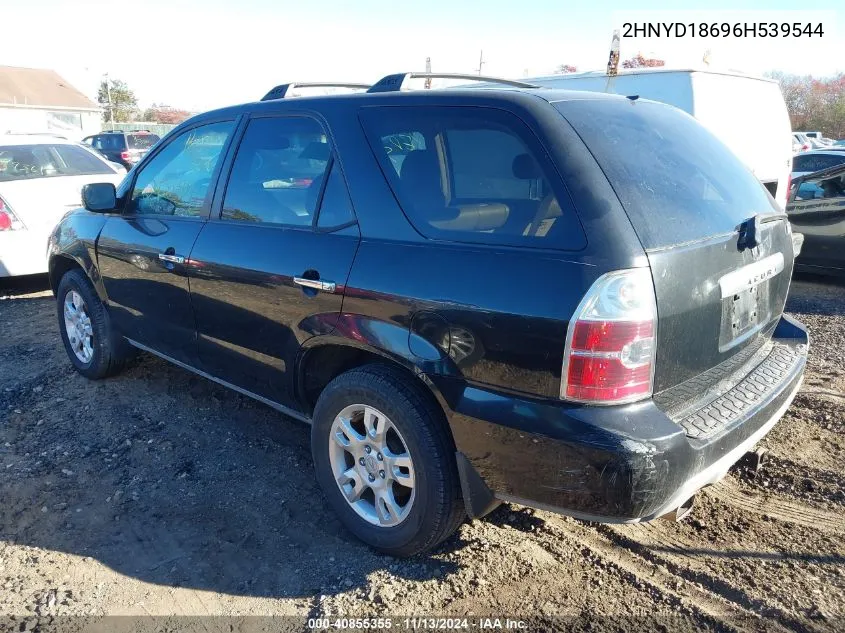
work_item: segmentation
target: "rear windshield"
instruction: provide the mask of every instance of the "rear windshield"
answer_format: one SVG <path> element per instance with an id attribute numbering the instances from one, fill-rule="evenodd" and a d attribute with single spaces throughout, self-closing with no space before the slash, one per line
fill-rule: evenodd
<path id="1" fill-rule="evenodd" d="M 144 150 L 150 149 L 160 138 L 160 137 L 154 134 L 127 134 L 126 138 L 129 149 Z"/>
<path id="2" fill-rule="evenodd" d="M 616 100 L 574 100 L 553 104 L 572 125 L 592 152 L 616 192 L 645 248 L 658 248 L 734 231 L 746 220 L 758 213 L 777 211 L 777 207 L 760 182 L 726 146 L 690 116 L 671 106 L 646 101 L 624 102 Z"/>
<path id="3" fill-rule="evenodd" d="M 89 151 L 77 146 L 66 144 L 38 144 L 28 145 L 0 146 L 0 182 L 66 176 L 97 174 L 112 174 L 116 173 L 106 163 L 95 156 Z"/>

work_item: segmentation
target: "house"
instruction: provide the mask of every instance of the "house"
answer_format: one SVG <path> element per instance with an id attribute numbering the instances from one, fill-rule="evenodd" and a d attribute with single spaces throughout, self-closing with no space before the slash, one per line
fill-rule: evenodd
<path id="1" fill-rule="evenodd" d="M 0 66 L 0 133 L 53 133 L 75 140 L 100 131 L 102 109 L 81 92 L 72 86 L 53 70 L 4 66 Z"/>

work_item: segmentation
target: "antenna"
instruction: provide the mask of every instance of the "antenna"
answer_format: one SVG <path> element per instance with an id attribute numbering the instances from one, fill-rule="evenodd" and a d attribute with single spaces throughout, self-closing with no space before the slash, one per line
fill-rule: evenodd
<path id="1" fill-rule="evenodd" d="M 479 64 L 477 71 L 477 74 L 480 75 L 482 74 L 482 69 L 485 62 L 484 63 L 483 56 L 483 49 L 480 51 Z"/>
<path id="2" fill-rule="evenodd" d="M 430 75 L 432 71 L 431 66 L 431 58 L 426 56 L 426 65 L 425 72 Z M 431 88 L 432 78 L 428 76 L 425 81 L 424 88 L 429 89 Z"/>

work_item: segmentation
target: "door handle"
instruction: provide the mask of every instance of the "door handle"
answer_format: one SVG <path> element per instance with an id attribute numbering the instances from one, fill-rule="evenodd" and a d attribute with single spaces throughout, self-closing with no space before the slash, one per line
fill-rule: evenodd
<path id="1" fill-rule="evenodd" d="M 185 257 L 172 254 L 160 253 L 158 255 L 159 260 L 172 263 L 183 264 L 185 261 Z"/>
<path id="2" fill-rule="evenodd" d="M 336 293 L 336 283 L 330 281 L 309 279 L 301 277 L 294 277 L 293 279 L 294 283 L 300 286 L 309 288 L 329 293 Z"/>

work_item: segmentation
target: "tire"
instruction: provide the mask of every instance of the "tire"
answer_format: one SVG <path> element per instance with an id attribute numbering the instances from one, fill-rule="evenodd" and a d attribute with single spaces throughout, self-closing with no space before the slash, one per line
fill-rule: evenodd
<path id="1" fill-rule="evenodd" d="M 60 280 L 57 291 L 57 314 L 60 334 L 70 361 L 78 372 L 89 379 L 99 379 L 114 375 L 121 371 L 127 362 L 134 354 L 129 344 L 113 331 L 108 313 L 85 274 L 79 269 L 74 269 L 67 272 Z M 79 329 L 75 330 L 66 323 L 66 310 L 71 314 L 69 322 L 82 323 Z M 74 304 L 75 311 L 65 306 L 68 299 L 72 305 L 77 297 L 81 302 L 81 307 Z M 80 343 L 82 333 L 90 333 L 89 344 Z"/>
<path id="2" fill-rule="evenodd" d="M 430 550 L 453 534 L 465 518 L 465 509 L 461 494 L 454 447 L 443 413 L 423 387 L 397 369 L 381 365 L 367 365 L 347 372 L 337 377 L 323 390 L 316 405 L 312 427 L 312 452 L 317 479 L 329 503 L 347 529 L 372 548 L 393 556 L 408 557 Z M 364 487 L 359 501 L 353 506 L 341 489 L 336 472 L 341 472 L 348 467 L 354 478 L 341 477 L 350 495 Z M 382 427 L 375 421 L 373 428 L 389 428 L 382 443 L 366 432 L 363 418 L 381 420 Z M 389 514 L 376 495 L 386 493 L 385 486 L 391 490 L 397 514 Z M 338 436 L 336 421 L 344 411 L 354 428 Z M 362 405 L 375 415 L 357 414 L 357 407 Z M 413 476 L 413 487 L 405 488 L 409 474 Z M 364 442 L 350 440 L 350 434 L 361 436 Z M 372 453 L 363 452 L 371 443 Z M 343 454 L 344 461 L 339 462 L 338 454 Z"/>

